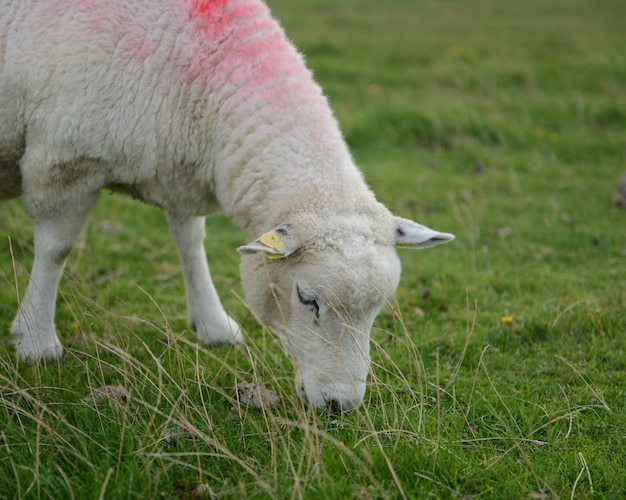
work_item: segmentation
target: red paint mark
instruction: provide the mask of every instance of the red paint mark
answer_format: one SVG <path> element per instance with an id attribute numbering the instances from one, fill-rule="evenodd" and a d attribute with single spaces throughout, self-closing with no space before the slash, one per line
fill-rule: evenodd
<path id="1" fill-rule="evenodd" d="M 263 110 L 273 116 L 282 112 L 285 108 L 298 107 L 324 98 L 319 88 L 312 80 L 309 72 L 304 66 L 301 58 L 285 38 L 281 28 L 270 16 L 268 8 L 259 0 L 180 0 L 188 13 L 188 26 L 193 32 L 190 43 L 192 61 L 187 71 L 186 79 L 191 82 L 203 82 L 213 88 L 215 98 L 221 102 L 220 113 L 234 123 L 246 119 L 251 112 Z"/>
<path id="2" fill-rule="evenodd" d="M 192 16 L 205 16 L 211 20 L 219 17 L 224 10 L 228 0 L 195 0 L 192 4 Z"/>
<path id="3" fill-rule="evenodd" d="M 251 1 L 238 2 L 233 0 L 187 0 L 191 21 L 196 24 L 197 29 L 206 37 L 217 40 L 222 39 L 229 35 L 237 26 L 243 26 L 255 19 L 267 17 L 268 10 L 261 2 Z"/>

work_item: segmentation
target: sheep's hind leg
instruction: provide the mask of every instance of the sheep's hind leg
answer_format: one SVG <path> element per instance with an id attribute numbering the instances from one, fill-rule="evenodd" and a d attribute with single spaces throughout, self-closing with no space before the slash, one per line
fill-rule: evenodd
<path id="1" fill-rule="evenodd" d="M 170 231 L 178 249 L 182 267 L 186 290 L 188 309 L 188 321 L 195 331 L 199 341 L 208 344 L 232 344 L 243 343 L 243 336 L 240 326 L 225 312 L 211 279 L 204 246 L 205 228 L 205 217 L 193 217 L 185 218 L 169 213 L 168 218 Z"/>
<path id="2" fill-rule="evenodd" d="M 62 210 L 56 210 L 53 215 L 35 216 L 34 233 L 35 256 L 29 283 L 24 297 L 20 305 L 11 330 L 15 342 L 18 359 L 31 364 L 41 360 L 59 360 L 62 356 L 62 346 L 56 334 L 54 325 L 55 305 L 58 286 L 64 270 L 66 258 L 85 224 L 96 195 L 81 205 L 77 203 Z"/>

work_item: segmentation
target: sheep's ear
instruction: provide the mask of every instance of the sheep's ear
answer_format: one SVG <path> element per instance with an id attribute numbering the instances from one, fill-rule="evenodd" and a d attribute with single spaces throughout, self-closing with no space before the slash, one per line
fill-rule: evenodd
<path id="1" fill-rule="evenodd" d="M 262 252 L 270 259 L 281 259 L 290 255 L 299 249 L 300 245 L 296 237 L 295 231 L 291 225 L 287 224 L 283 224 L 262 235 L 252 243 L 239 247 L 238 250 L 241 254 L 250 254 Z"/>
<path id="2" fill-rule="evenodd" d="M 454 239 L 454 235 L 447 233 L 441 233 L 406 219 L 395 217 L 395 246 L 401 248 L 406 248 L 415 249 L 426 248 L 448 242 Z"/>

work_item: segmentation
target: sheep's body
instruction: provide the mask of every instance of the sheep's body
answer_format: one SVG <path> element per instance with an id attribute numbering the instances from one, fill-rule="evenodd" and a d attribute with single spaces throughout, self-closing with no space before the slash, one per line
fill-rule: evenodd
<path id="1" fill-rule="evenodd" d="M 253 239 L 262 233 L 273 234 L 274 244 L 263 238 L 243 248 L 242 276 L 250 304 L 261 319 L 273 325 L 299 365 L 302 395 L 318 407 L 330 399 L 349 409 L 361 403 L 366 373 L 370 322 L 398 284 L 399 269 L 393 243 L 428 246 L 451 238 L 395 218 L 377 202 L 354 165 L 329 106 L 299 56 L 261 0 L 0 0 L 0 199 L 21 196 L 35 221 L 35 261 L 29 286 L 12 327 L 20 359 L 59 358 L 62 350 L 53 326 L 55 294 L 66 258 L 101 188 L 120 191 L 165 209 L 180 253 L 187 290 L 189 318 L 201 341 L 210 343 L 241 342 L 240 327 L 224 312 L 210 279 L 203 248 L 204 215 L 220 208 Z M 360 332 L 356 345 L 315 348 L 312 331 L 293 310 L 294 301 L 310 308 L 322 299 L 316 277 L 330 267 L 334 268 L 335 280 L 323 286 L 345 289 L 346 296 L 324 298 L 333 320 L 323 327 L 332 340 L 348 327 Z M 337 352 L 360 367 L 346 369 L 346 359 L 337 364 Z M 308 292 L 302 292 L 295 281 L 305 274 Z M 312 373 L 314 364 L 336 373 Z M 310 334 L 301 338 L 292 332 L 297 326 Z M 333 308 L 351 310 L 347 320 Z M 290 257 L 271 261 L 262 256 Z M 371 292 L 362 292 L 366 280 Z"/>

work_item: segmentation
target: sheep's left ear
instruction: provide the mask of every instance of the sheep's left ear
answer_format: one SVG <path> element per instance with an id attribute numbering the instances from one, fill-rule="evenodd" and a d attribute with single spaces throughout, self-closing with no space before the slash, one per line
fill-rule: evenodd
<path id="1" fill-rule="evenodd" d="M 288 224 L 283 224 L 262 235 L 252 243 L 239 247 L 238 250 L 241 254 L 250 254 L 262 252 L 270 259 L 281 259 L 290 255 L 299 249 L 300 245 L 296 237 L 294 228 Z"/>
<path id="2" fill-rule="evenodd" d="M 414 249 L 427 248 L 448 242 L 454 239 L 454 235 L 447 233 L 442 233 L 421 225 L 409 220 L 398 217 L 395 217 L 395 231 L 394 235 L 396 247 Z"/>

